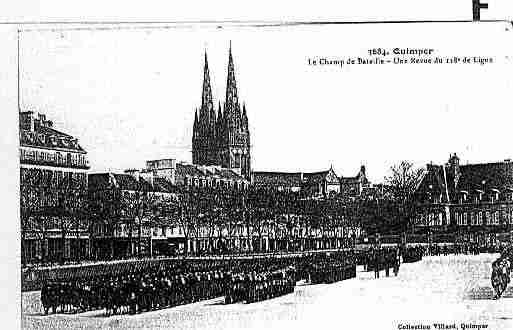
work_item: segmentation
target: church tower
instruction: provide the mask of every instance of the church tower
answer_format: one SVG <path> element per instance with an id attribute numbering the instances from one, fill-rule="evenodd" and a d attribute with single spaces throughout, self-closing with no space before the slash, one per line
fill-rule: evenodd
<path id="1" fill-rule="evenodd" d="M 206 53 L 205 60 L 202 99 L 202 104 L 199 110 L 196 110 L 193 128 L 193 163 L 200 165 L 218 165 L 222 167 L 231 169 L 249 180 L 251 175 L 250 137 L 247 113 L 245 104 L 241 106 L 238 97 L 234 63 L 230 44 L 228 59 L 226 95 L 223 106 L 219 103 L 217 114 L 214 108 Z"/>
<path id="2" fill-rule="evenodd" d="M 221 160 L 220 165 L 223 167 L 232 169 L 249 180 L 251 172 L 250 159 L 250 138 L 247 115 L 245 105 L 241 106 L 238 97 L 234 63 L 232 54 L 231 43 L 230 45 L 228 57 L 227 80 L 226 93 L 224 105 L 224 134 L 220 140 L 218 152 Z"/>
<path id="3" fill-rule="evenodd" d="M 202 93 L 202 100 L 200 108 L 195 111 L 195 117 L 193 127 L 193 136 L 192 140 L 193 150 L 193 163 L 199 165 L 215 165 L 217 161 L 216 127 L 216 119 L 215 110 L 213 104 L 212 90 L 210 80 L 207 55 L 205 51 L 204 66 L 204 71 Z"/>

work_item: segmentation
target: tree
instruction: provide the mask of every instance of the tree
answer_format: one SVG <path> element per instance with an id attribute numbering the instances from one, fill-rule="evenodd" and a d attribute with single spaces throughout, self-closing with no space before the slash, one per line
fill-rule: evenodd
<path id="1" fill-rule="evenodd" d="M 390 176 L 385 178 L 385 183 L 389 186 L 391 194 L 391 198 L 395 201 L 403 203 L 407 203 L 412 201 L 414 193 L 424 170 L 420 168 L 415 168 L 413 164 L 407 161 L 402 161 L 400 164 L 392 166 L 390 170 L 391 172 Z"/>
<path id="2" fill-rule="evenodd" d="M 385 182 L 388 186 L 391 194 L 390 198 L 395 204 L 396 209 L 393 213 L 397 213 L 398 221 L 404 226 L 411 226 L 416 213 L 414 194 L 423 173 L 423 169 L 419 168 L 415 168 L 413 164 L 407 161 L 402 161 L 402 162 L 391 167 L 391 175 L 385 178 Z"/>

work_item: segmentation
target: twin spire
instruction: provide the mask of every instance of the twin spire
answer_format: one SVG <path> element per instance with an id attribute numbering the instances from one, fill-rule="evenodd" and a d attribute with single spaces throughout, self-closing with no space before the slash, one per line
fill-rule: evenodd
<path id="1" fill-rule="evenodd" d="M 238 100 L 237 87 L 235 75 L 235 71 L 231 47 L 231 43 L 230 41 L 228 66 L 227 71 L 227 84 L 225 102 L 225 110 L 226 108 L 230 114 L 237 109 L 235 108 L 240 108 Z M 213 99 L 207 53 L 205 49 L 204 58 L 204 72 L 202 94 L 202 104 L 200 110 L 200 118 L 204 118 L 215 117 L 215 112 L 211 113 L 214 108 L 213 105 Z M 219 107 L 218 116 L 221 112 L 221 104 L 219 101 Z M 244 104 L 242 108 L 246 108 Z"/>
<path id="2" fill-rule="evenodd" d="M 213 99 L 208 59 L 206 51 L 204 57 L 204 66 L 201 107 L 196 109 L 193 130 L 193 163 L 201 165 L 219 165 L 229 168 L 241 168 L 243 162 L 247 162 L 247 168 L 245 172 L 249 172 L 249 134 L 247 114 L 245 104 L 242 105 L 242 112 L 238 97 L 235 70 L 231 46 L 230 42 L 228 58 L 226 96 L 222 106 L 220 100 L 218 103 L 217 116 Z M 238 150 L 247 150 L 247 161 L 242 159 L 239 154 L 239 159 L 233 160 L 232 152 L 235 147 Z"/>

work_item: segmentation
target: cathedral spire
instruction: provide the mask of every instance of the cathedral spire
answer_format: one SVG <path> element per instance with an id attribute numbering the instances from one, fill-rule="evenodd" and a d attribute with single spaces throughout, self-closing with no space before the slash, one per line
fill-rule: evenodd
<path id="1" fill-rule="evenodd" d="M 248 127 L 248 121 L 246 107 L 244 102 L 243 104 L 242 119 L 243 126 L 247 131 Z"/>
<path id="2" fill-rule="evenodd" d="M 197 109 L 195 109 L 194 114 L 193 132 L 193 141 L 195 138 L 197 133 L 198 127 L 198 122 Z"/>
<path id="3" fill-rule="evenodd" d="M 235 109 L 238 102 L 237 91 L 234 66 L 231 46 L 231 42 L 230 40 L 229 56 L 228 65 L 227 86 L 226 90 L 225 111 L 231 114 Z"/>
<path id="4" fill-rule="evenodd" d="M 204 58 L 204 75 L 202 93 L 202 103 L 200 113 L 200 118 L 207 117 L 207 119 L 210 115 L 210 112 L 213 107 L 213 101 L 211 84 L 208 64 L 207 53 L 205 49 Z"/>

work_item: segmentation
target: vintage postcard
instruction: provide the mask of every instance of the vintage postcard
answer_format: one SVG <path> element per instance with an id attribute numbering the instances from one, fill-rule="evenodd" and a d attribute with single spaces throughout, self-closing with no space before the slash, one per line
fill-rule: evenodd
<path id="1" fill-rule="evenodd" d="M 18 220 L 17 245 L 22 329 L 373 329 L 424 330 L 513 329 L 513 171 L 511 133 L 513 98 L 513 25 L 509 16 L 501 17 L 489 2 L 468 0 L 461 15 L 430 18 L 426 16 L 384 19 L 376 15 L 347 20 L 165 21 L 124 21 L 18 22 L 3 26 L 9 64 L 8 110 L 16 114 L 15 178 L 19 193 L 14 201 Z M 497 14 L 488 20 L 487 11 Z"/>

